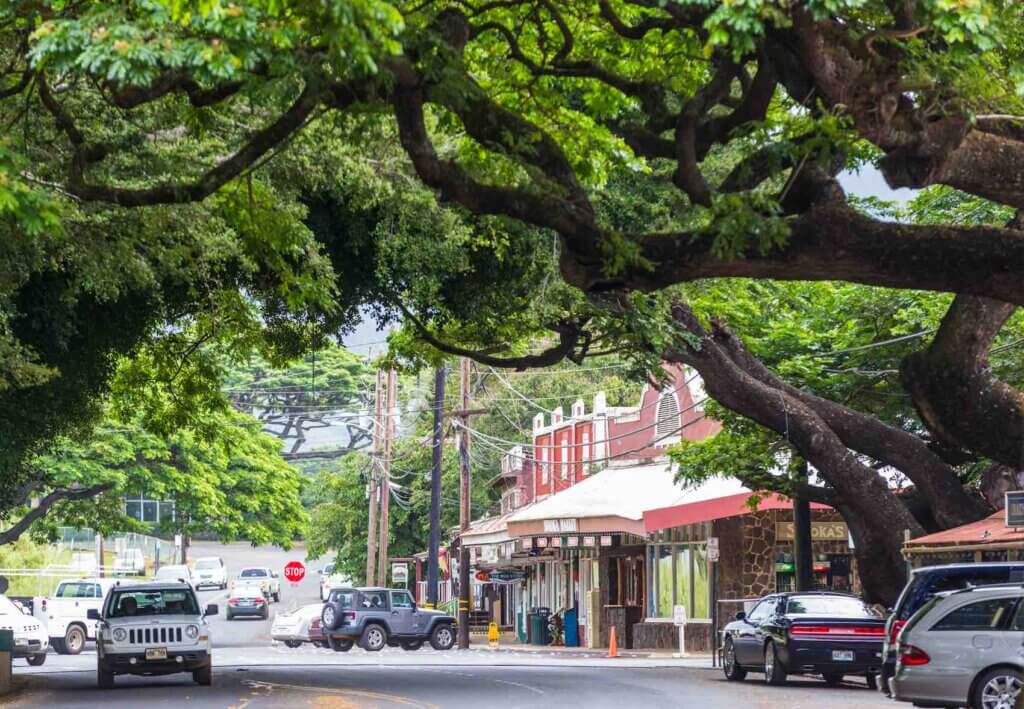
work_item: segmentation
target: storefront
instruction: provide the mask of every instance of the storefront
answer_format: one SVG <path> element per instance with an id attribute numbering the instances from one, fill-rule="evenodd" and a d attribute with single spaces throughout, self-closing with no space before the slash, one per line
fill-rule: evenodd
<path id="1" fill-rule="evenodd" d="M 1024 559 L 1024 528 L 1007 526 L 1004 511 L 999 511 L 984 519 L 973 523 L 912 539 L 904 545 L 904 554 L 910 564 L 915 567 L 955 563 L 1013 561 Z"/>
<path id="2" fill-rule="evenodd" d="M 756 511 L 747 506 L 751 493 L 733 482 L 696 490 L 687 501 L 677 505 L 648 511 L 644 516 L 649 538 L 646 550 L 647 614 L 632 630 L 637 648 L 672 648 L 678 645 L 678 635 L 672 620 L 674 605 L 685 606 L 687 651 L 711 652 L 717 618 L 723 623 L 752 600 L 768 593 L 793 589 L 794 578 L 792 502 L 774 494 L 761 498 Z M 822 505 L 812 505 L 812 539 L 816 588 L 849 592 L 854 589 L 854 571 L 847 527 L 837 512 Z M 718 562 L 711 562 L 708 545 L 718 546 Z"/>

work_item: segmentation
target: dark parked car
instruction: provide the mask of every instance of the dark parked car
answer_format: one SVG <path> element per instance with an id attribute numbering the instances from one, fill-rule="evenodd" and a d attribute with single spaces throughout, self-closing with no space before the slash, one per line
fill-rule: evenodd
<path id="1" fill-rule="evenodd" d="M 995 585 L 1010 582 L 1024 582 L 1024 562 L 967 563 L 917 568 L 913 570 L 909 581 L 899 598 L 887 621 L 880 686 L 882 692 L 889 694 L 889 681 L 895 673 L 897 639 L 900 632 L 914 614 L 936 594 L 941 592 L 961 590 L 971 586 Z"/>
<path id="2" fill-rule="evenodd" d="M 357 641 L 364 650 L 378 651 L 387 646 L 400 646 L 406 650 L 418 650 L 427 640 L 435 650 L 449 650 L 455 642 L 455 618 L 442 612 L 418 608 L 410 593 L 403 589 L 365 588 L 334 588 L 330 593 L 321 613 L 321 626 L 326 644 L 336 651 L 348 651 Z"/>
<path id="3" fill-rule="evenodd" d="M 864 675 L 870 684 L 874 683 L 880 668 L 885 621 L 859 598 L 846 594 L 822 593 L 785 593 L 766 596 L 747 614 L 738 612 L 736 620 L 725 626 L 723 644 L 723 666 L 726 677 L 733 682 L 744 679 L 748 671 L 763 672 L 769 685 L 783 685 L 788 674 L 820 674 L 830 686 L 839 684 L 845 675 Z"/>

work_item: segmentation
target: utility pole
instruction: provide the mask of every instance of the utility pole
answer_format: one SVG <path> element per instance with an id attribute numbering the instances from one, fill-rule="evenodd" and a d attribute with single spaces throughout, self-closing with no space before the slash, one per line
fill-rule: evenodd
<path id="1" fill-rule="evenodd" d="M 438 563 L 438 549 L 440 541 L 440 518 L 443 420 L 444 414 L 445 367 L 443 365 L 435 370 L 434 401 L 434 417 L 431 484 L 431 502 L 428 549 L 427 608 L 434 609 L 437 604 L 439 574 Z"/>
<path id="2" fill-rule="evenodd" d="M 384 421 L 384 435 L 382 465 L 381 496 L 378 575 L 378 586 L 387 586 L 389 534 L 390 469 L 390 464 L 394 427 L 396 391 L 397 387 L 396 372 L 393 368 L 388 370 L 385 402 Z"/>
<path id="3" fill-rule="evenodd" d="M 382 399 L 383 371 L 377 370 L 375 393 L 375 407 L 372 427 L 373 439 L 371 465 L 369 481 L 369 510 L 366 585 L 373 585 L 376 576 L 377 544 L 376 540 L 377 528 L 377 522 L 378 488 L 377 484 L 379 455 L 381 447 L 381 439 L 382 423 L 381 419 Z"/>
<path id="4" fill-rule="evenodd" d="M 795 586 L 796 591 L 804 592 L 813 590 L 813 556 L 810 501 L 795 494 L 793 500 L 794 544 Z M 808 479 L 808 466 L 805 460 L 799 466 L 796 478 L 798 482 L 806 483 Z"/>
<path id="5" fill-rule="evenodd" d="M 471 470 L 470 466 L 469 403 L 471 388 L 470 359 L 463 357 L 460 364 L 460 407 L 462 411 L 459 436 L 460 484 L 460 537 L 458 631 L 458 644 L 460 649 L 468 649 L 470 644 L 469 627 L 469 615 L 471 599 L 470 588 L 470 555 L 463 536 L 470 526 L 471 518 Z"/>

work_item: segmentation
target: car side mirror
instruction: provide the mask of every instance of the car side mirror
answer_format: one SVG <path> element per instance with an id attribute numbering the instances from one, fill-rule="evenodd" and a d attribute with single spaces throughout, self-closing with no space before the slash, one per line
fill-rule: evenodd
<path id="1" fill-rule="evenodd" d="M 204 613 L 204 617 L 215 616 L 219 614 L 219 608 L 217 604 L 209 604 L 206 608 Z"/>
<path id="2" fill-rule="evenodd" d="M 99 610 L 94 608 L 89 608 L 87 611 L 87 619 L 92 620 L 100 620 L 101 618 Z"/>
<path id="3" fill-rule="evenodd" d="M 747 616 L 745 612 L 743 611 L 738 611 L 735 616 L 735 620 L 740 621 L 746 620 Z"/>

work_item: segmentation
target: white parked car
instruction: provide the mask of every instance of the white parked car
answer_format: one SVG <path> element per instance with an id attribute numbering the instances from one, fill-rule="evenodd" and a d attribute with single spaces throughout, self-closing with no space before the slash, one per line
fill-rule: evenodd
<path id="1" fill-rule="evenodd" d="M 100 688 L 112 688 L 117 674 L 162 675 L 191 672 L 194 682 L 208 687 L 212 682 L 212 639 L 207 617 L 218 614 L 218 607 L 212 604 L 201 610 L 192 585 L 175 581 L 150 581 L 146 582 L 123 582 L 113 587 L 107 595 L 100 610 L 92 609 L 89 616 L 97 622 L 97 681 Z"/>
<path id="2" fill-rule="evenodd" d="M 167 581 L 179 581 L 187 583 L 195 589 L 196 587 L 195 579 L 191 568 L 185 565 L 169 565 L 165 566 L 161 566 L 154 575 L 154 580 Z"/>
<path id="3" fill-rule="evenodd" d="M 4 595 L 0 594 L 0 629 L 12 630 L 14 637 L 13 657 L 26 659 L 29 665 L 38 666 L 45 663 L 49 640 L 47 629 L 45 624 L 33 616 L 28 614 Z"/>
<path id="4" fill-rule="evenodd" d="M 88 610 L 100 608 L 106 593 L 118 580 L 107 578 L 81 578 L 83 579 L 65 580 L 59 583 L 53 596 L 47 597 L 36 597 L 33 601 L 34 617 L 43 623 L 48 632 L 50 645 L 60 654 L 78 655 L 85 648 L 87 640 L 95 640 L 95 622 L 88 619 Z"/>
<path id="5" fill-rule="evenodd" d="M 280 578 L 277 573 L 266 567 L 248 567 L 241 569 L 233 585 L 236 584 L 258 582 L 268 600 L 280 601 L 281 593 L 281 587 Z"/>
<path id="6" fill-rule="evenodd" d="M 221 557 L 201 557 L 196 560 L 192 571 L 195 581 L 195 587 L 198 591 L 201 587 L 208 586 L 213 586 L 222 590 L 227 588 L 228 583 L 227 570 Z"/>
<path id="7" fill-rule="evenodd" d="M 323 604 L 317 603 L 304 606 L 289 612 L 278 612 L 271 629 L 271 636 L 273 641 L 282 642 L 289 648 L 297 648 L 306 643 L 310 643 L 317 647 L 324 645 L 324 641 L 321 626 L 321 612 L 323 608 Z"/>
<path id="8" fill-rule="evenodd" d="M 317 572 L 320 576 L 320 601 L 326 601 L 332 589 L 337 588 L 349 587 L 352 585 L 350 580 L 341 574 L 335 572 L 335 564 L 328 564 L 322 569 Z"/>

